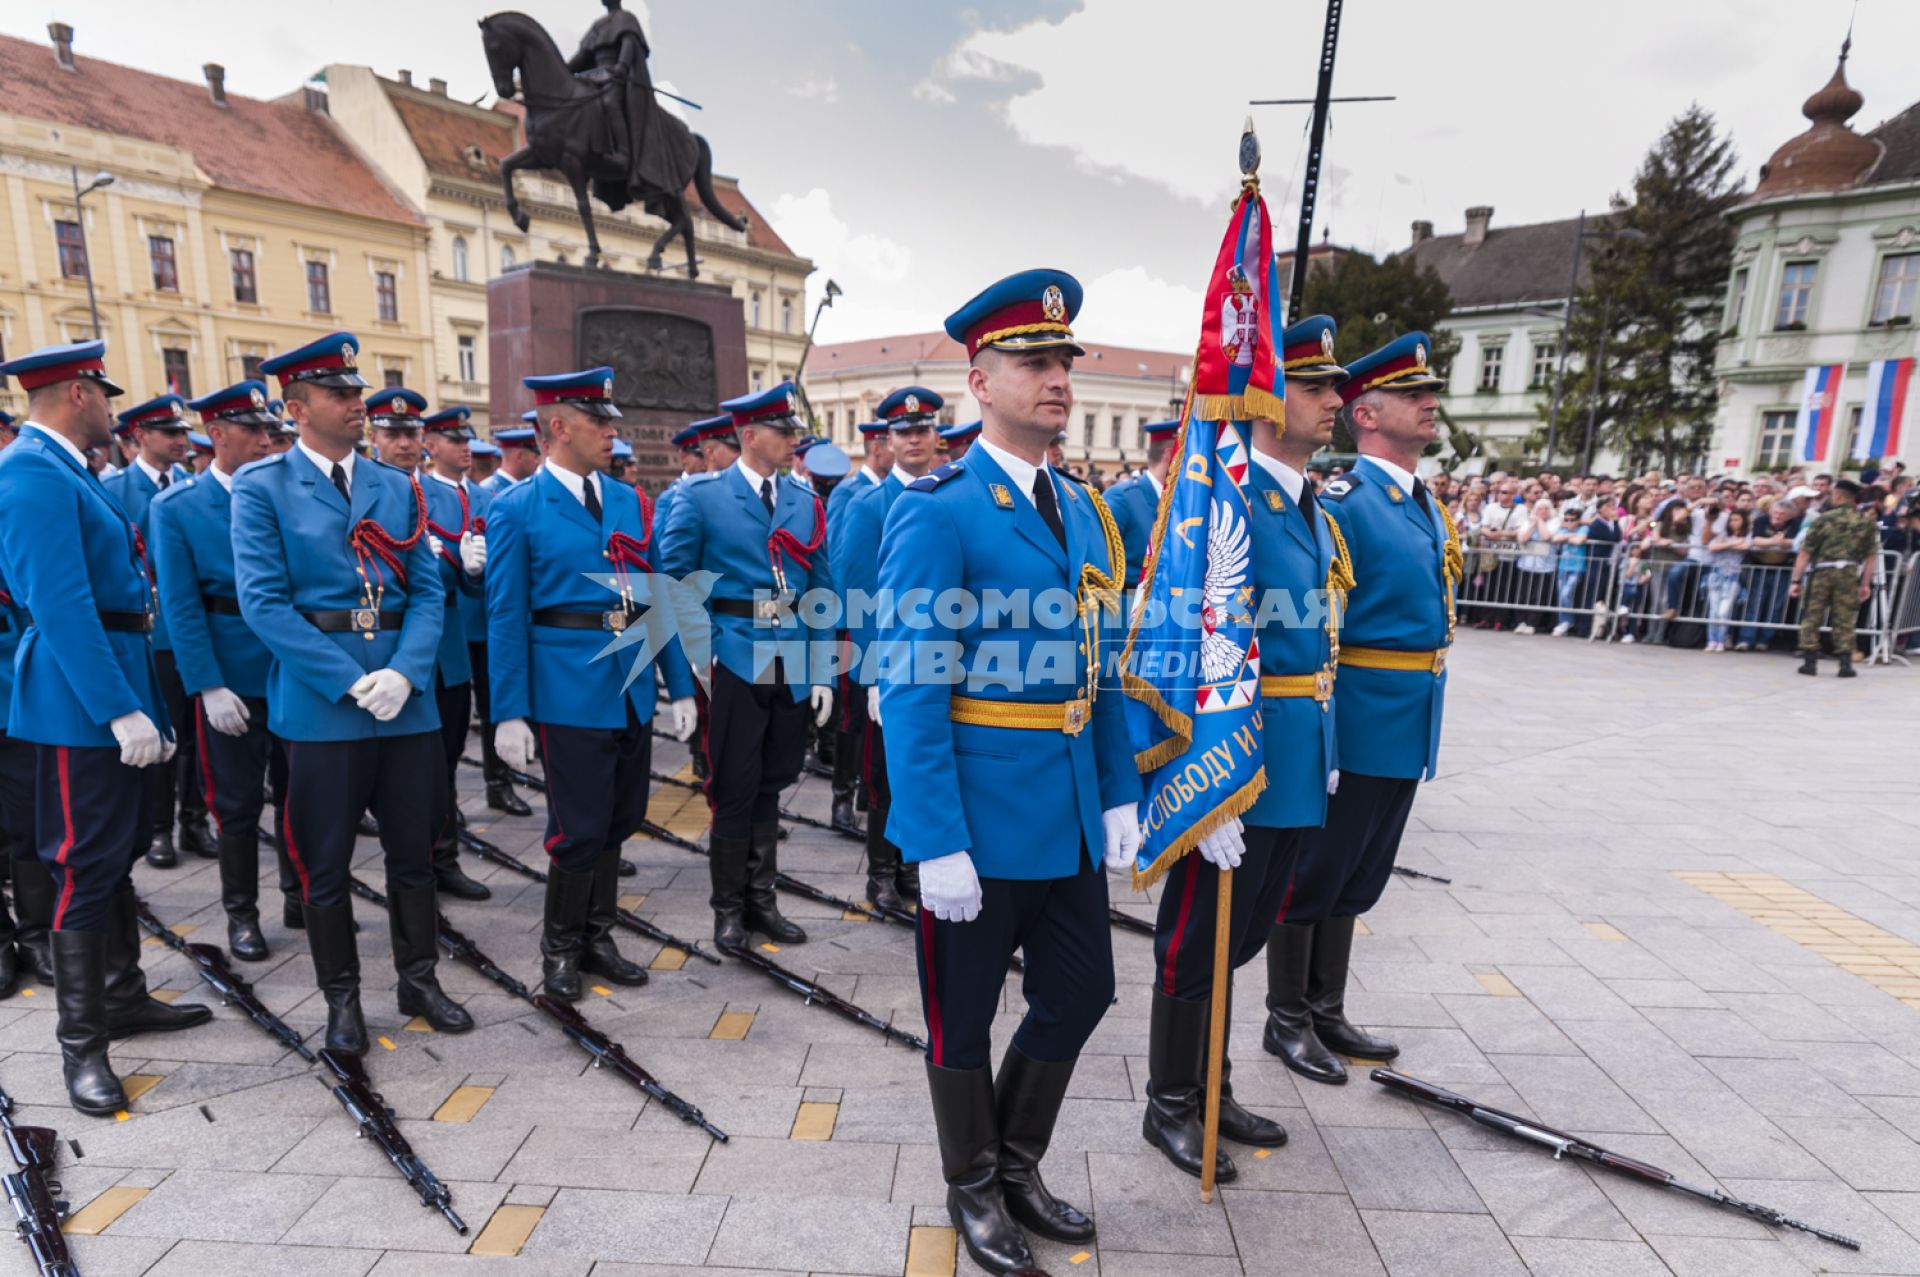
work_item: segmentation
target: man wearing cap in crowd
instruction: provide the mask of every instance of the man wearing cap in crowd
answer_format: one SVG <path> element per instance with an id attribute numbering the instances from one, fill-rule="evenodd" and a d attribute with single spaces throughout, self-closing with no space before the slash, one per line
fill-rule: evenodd
<path id="1" fill-rule="evenodd" d="M 807 452 L 822 440 L 812 435 L 802 435 L 794 440 L 790 469 L 791 477 L 798 481 L 809 491 L 818 494 L 805 461 Z"/>
<path id="2" fill-rule="evenodd" d="M 536 398 L 547 458 L 538 475 L 497 499 L 490 524 L 496 555 L 487 573 L 488 646 L 498 750 L 507 765 L 526 768 L 538 752 L 546 769 L 548 820 L 544 844 L 549 860 L 540 951 L 545 992 L 569 1002 L 581 998 L 583 972 L 629 987 L 647 983 L 646 970 L 621 956 L 613 940 L 620 847 L 645 818 L 650 789 L 655 680 L 634 661 L 656 659 L 667 677 L 675 734 L 684 741 L 694 729 L 693 679 L 677 635 L 656 625 L 670 608 L 652 594 L 652 532 L 643 500 L 631 487 L 608 479 L 619 410 L 613 400 L 613 370 L 603 368 L 523 379 Z M 632 626 L 659 647 L 609 648 Z"/>
<path id="3" fill-rule="evenodd" d="M 1066 430 L 1057 431 L 1047 450 L 1047 462 L 1059 473 L 1066 474 L 1065 448 L 1068 438 Z"/>
<path id="4" fill-rule="evenodd" d="M 535 413 L 522 414 L 522 426 L 495 429 L 494 440 L 502 452 L 500 468 L 484 482 L 490 493 L 495 496 L 532 477 L 539 467 L 540 455 L 536 430 L 531 423 Z"/>
<path id="5" fill-rule="evenodd" d="M 216 453 L 205 474 L 175 484 L 152 503 L 153 550 L 158 571 L 160 611 L 174 637 L 179 673 L 190 702 L 192 720 L 180 729 L 199 758 L 206 798 L 217 824 L 221 904 L 227 918 L 228 948 L 243 961 L 264 961 L 269 955 L 258 911 L 259 831 L 273 745 L 266 696 L 271 655 L 242 619 L 234 573 L 232 486 L 239 469 L 268 455 L 269 414 L 263 382 L 249 379 L 203 397 L 189 405 L 201 416 Z M 284 774 L 274 778 L 275 808 L 285 802 Z"/>
<path id="6" fill-rule="evenodd" d="M 869 818 L 865 833 L 868 863 L 867 895 L 876 905 L 895 910 L 911 908 L 919 896 L 918 868 L 903 862 L 899 846 L 888 838 L 886 827 L 891 804 L 882 730 L 878 716 L 878 579 L 883 529 L 899 495 L 933 468 L 938 413 L 945 400 L 935 392 L 915 385 L 894 390 L 879 404 L 878 415 L 889 429 L 893 467 L 881 484 L 863 489 L 844 507 L 840 525 L 830 536 L 834 581 L 842 597 L 851 648 L 850 682 L 857 700 L 856 711 L 868 719 L 859 759 L 861 780 L 869 799 Z"/>
<path id="7" fill-rule="evenodd" d="M 1339 779 L 1322 827 L 1303 836 L 1282 941 L 1306 952 L 1305 999 L 1311 1031 L 1324 1051 L 1313 1050 L 1297 1020 L 1268 1042 L 1296 1072 L 1315 1080 L 1342 1083 L 1347 1076 L 1336 1055 L 1388 1061 L 1400 1048 L 1350 1023 L 1343 1006 L 1356 919 L 1376 903 L 1386 886 L 1420 781 L 1435 774 L 1443 714 L 1447 655 L 1453 639 L 1455 591 L 1464 568 L 1451 518 L 1416 474 L 1421 451 L 1435 439 L 1436 387 L 1445 383 L 1429 364 L 1431 346 L 1425 333 L 1412 332 L 1353 362 L 1340 389 L 1345 417 L 1360 456 L 1349 474 L 1328 484 L 1321 501 L 1344 535 L 1358 587 L 1350 594 L 1341 621 L 1337 659 L 1339 694 L 1334 713 Z M 1311 927 L 1310 938 L 1290 928 Z"/>
<path id="8" fill-rule="evenodd" d="M 214 454 L 213 445 L 210 436 L 199 432 L 189 432 L 188 438 L 191 452 L 190 465 L 193 474 L 198 475 L 204 473 L 211 464 Z"/>
<path id="9" fill-rule="evenodd" d="M 7 736 L 35 745 L 36 839 L 40 856 L 57 878 L 52 938 L 58 1035 L 68 1099 L 80 1112 L 104 1117 L 126 1107 L 128 1098 L 108 1059 L 108 1039 L 204 1024 L 212 1012 L 199 1004 L 164 1005 L 150 996 L 139 964 L 141 937 L 135 917 L 131 866 L 151 835 L 154 781 L 140 769 L 169 761 L 177 748 L 151 646 L 154 591 L 139 530 L 87 466 L 84 449 L 106 445 L 113 424 L 109 401 L 123 392 L 103 370 L 104 342 L 92 341 L 40 350 L 0 366 L 28 393 L 28 417 L 16 442 L 0 454 L 0 571 L 27 626 L 16 654 Z"/>
<path id="10" fill-rule="evenodd" d="M 676 433 L 670 438 L 682 465 L 682 472 L 662 490 L 654 502 L 654 523 L 656 527 L 664 527 L 666 517 L 677 494 L 690 478 L 705 471 L 705 463 L 700 441 L 700 423 L 695 421 Z"/>
<path id="11" fill-rule="evenodd" d="M 384 854 L 399 1015 L 422 1017 L 438 1031 L 459 1032 L 472 1028 L 471 1015 L 445 995 L 437 981 L 437 915 L 430 852 L 445 783 L 435 701 L 428 695 L 445 614 L 444 588 L 428 544 L 426 497 L 410 473 L 354 453 L 365 418 L 356 338 L 338 332 L 264 362 L 261 370 L 279 379 L 300 438 L 294 450 L 249 466 L 233 485 L 236 577 L 244 619 L 275 656 L 267 688 L 271 731 L 288 742 L 289 790 L 280 832 L 301 882 L 316 981 L 328 1010 L 325 1046 L 358 1054 L 368 1047 L 348 882 L 359 813 L 372 808 Z"/>
<path id="12" fill-rule="evenodd" d="M 5 861 L 0 866 L 10 874 L 13 915 L 0 902 L 0 997 L 11 997 L 25 973 L 47 986 L 54 985 L 50 932 L 53 901 L 52 879 L 37 850 L 35 824 L 35 745 L 8 736 L 0 722 L 0 840 L 4 840 Z M 27 624 L 25 611 L 17 605 L 0 576 L 0 704 L 10 703 L 14 678 L 14 659 Z M 10 415 L 0 410 L 0 451 L 16 442 L 18 422 Z"/>
<path id="13" fill-rule="evenodd" d="M 1143 428 L 1147 443 L 1147 466 L 1141 473 L 1113 484 L 1104 494 L 1121 534 L 1127 557 L 1127 588 L 1132 589 L 1138 586 L 1148 546 L 1181 423 L 1177 419 L 1146 424 Z"/>
<path id="14" fill-rule="evenodd" d="M 496 752 L 496 726 L 491 714 L 490 667 L 487 654 L 483 591 L 478 601 L 479 612 L 466 611 L 468 648 L 473 678 L 473 693 L 480 724 L 483 774 L 486 788 L 486 802 L 490 809 L 514 816 L 530 816 L 533 810 L 514 788 L 511 778 Z M 521 415 L 522 425 L 494 430 L 494 439 L 501 452 L 501 466 L 478 487 L 486 492 L 488 501 L 533 477 L 540 467 L 540 447 L 534 423 L 538 413 L 531 410 Z M 463 609 L 470 607 L 463 596 Z"/>
<path id="15" fill-rule="evenodd" d="M 1099 496 L 1046 463 L 1051 440 L 1072 416 L 1072 358 L 1081 353 L 1069 326 L 1083 295 L 1078 281 L 1061 271 L 1033 269 L 995 283 L 946 320 L 946 330 L 969 354 L 968 390 L 983 410 L 984 430 L 964 461 L 947 463 L 909 486 L 894 505 L 883 531 L 878 586 L 898 600 L 915 591 L 1026 596 L 1070 591 L 1083 609 L 1065 628 L 1048 628 L 1043 608 L 958 627 L 938 609 L 898 609 L 883 627 L 879 706 L 894 802 L 885 833 L 920 870 L 920 940 L 916 951 L 931 1048 L 927 1066 L 950 1217 L 976 1263 L 996 1274 L 1035 1266 L 1020 1224 L 1059 1241 L 1083 1242 L 1094 1235 L 1089 1217 L 1050 1194 L 1038 1173 L 1079 1053 L 1107 1009 L 1114 987 L 1105 867 L 1130 867 L 1140 842 L 1136 810 L 1141 794 L 1119 688 L 1098 686 L 1107 597 L 1121 585 L 1123 551 Z M 1027 1010 L 995 1075 L 989 1037 L 1015 950 L 1024 951 Z M 969 682 L 914 677 L 912 651 L 944 643 Z M 1007 688 L 1007 668 L 1039 672 L 1039 682 Z M 1025 793 L 1047 798 L 1013 809 L 1008 798 Z"/>
<path id="16" fill-rule="evenodd" d="M 740 441 L 731 412 L 723 412 L 692 424 L 697 429 L 704 474 L 718 474 L 734 466 L 740 456 Z M 711 718 L 711 705 L 707 687 L 696 679 L 697 746 L 693 748 L 691 762 L 695 776 L 704 783 L 710 774 L 707 748 Z M 663 538 L 668 522 L 669 509 L 655 511 L 654 524 L 657 539 Z M 685 490 L 684 486 L 677 489 L 673 504 L 677 504 Z"/>
<path id="17" fill-rule="evenodd" d="M 119 414 L 119 431 L 135 449 L 126 467 L 102 482 L 137 526 L 144 545 L 153 544 L 148 509 L 154 497 L 192 472 L 183 465 L 190 448 L 185 399 L 166 393 Z M 169 764 L 153 771 L 156 788 L 153 839 L 146 852 L 149 865 L 166 869 L 177 863 L 174 829 L 176 808 L 179 820 L 179 849 L 210 858 L 218 855 L 197 777 L 195 751 L 182 749 Z M 183 725 L 191 721 L 164 617 L 156 616 L 152 638 L 156 662 L 170 720 Z"/>
<path id="18" fill-rule="evenodd" d="M 421 437 L 430 465 L 422 483 L 428 506 L 428 539 L 445 591 L 445 617 L 436 661 L 435 694 L 445 771 L 446 803 L 431 853 L 437 891 L 470 902 L 491 899 L 491 889 L 466 875 L 458 859 L 458 830 L 464 819 L 459 809 L 455 777 L 472 716 L 474 679 L 469 642 L 476 626 L 484 625 L 484 574 L 487 560 L 486 519 L 491 497 L 468 482 L 471 409 L 459 404 L 430 414 L 421 421 Z"/>
<path id="19" fill-rule="evenodd" d="M 939 431 L 939 439 L 946 449 L 947 460 L 956 461 L 963 458 L 982 430 L 982 422 L 977 420 L 973 422 L 958 424 L 944 428 Z"/>
<path id="20" fill-rule="evenodd" d="M 658 569 L 677 580 L 701 570 L 717 574 L 708 603 L 712 626 L 711 716 L 706 733 L 709 797 L 713 810 L 710 863 L 716 944 L 729 952 L 745 946 L 751 929 L 783 944 L 804 942 L 807 933 L 779 913 L 776 892 L 779 794 L 800 775 L 810 725 L 828 721 L 833 697 L 825 662 L 812 659 L 810 631 L 800 626 L 787 606 L 813 588 L 830 588 L 824 504 L 808 487 L 777 472 L 789 463 L 801 410 L 796 387 L 786 381 L 767 390 L 725 401 L 740 447 L 737 462 L 689 481 L 662 534 Z"/>
<path id="21" fill-rule="evenodd" d="M 469 444 L 472 463 L 468 479 L 475 487 L 483 487 L 498 469 L 501 458 L 501 451 L 497 445 L 487 440 L 475 438 Z"/>
<path id="22" fill-rule="evenodd" d="M 296 432 L 291 422 L 286 416 L 284 401 L 279 399 L 270 399 L 267 406 L 270 414 L 275 420 L 275 424 L 268 430 L 269 444 L 269 455 L 277 455 L 292 450 L 296 437 Z"/>
<path id="23" fill-rule="evenodd" d="M 858 650 L 850 647 L 836 689 L 835 738 L 833 758 L 831 824 L 841 832 L 865 837 L 856 817 L 856 801 L 864 809 L 870 795 L 855 788 L 866 763 L 864 731 L 867 720 L 864 693 L 855 682 L 852 664 L 858 657 Z M 831 557 L 839 543 L 846 510 L 855 496 L 880 485 L 893 468 L 894 458 L 887 421 L 873 421 L 858 426 L 865 454 L 860 468 L 835 485 L 826 502 L 829 549 Z M 845 583 L 836 574 L 836 589 L 840 595 L 842 618 L 837 638 L 844 643 L 851 643 L 846 614 L 849 601 Z"/>

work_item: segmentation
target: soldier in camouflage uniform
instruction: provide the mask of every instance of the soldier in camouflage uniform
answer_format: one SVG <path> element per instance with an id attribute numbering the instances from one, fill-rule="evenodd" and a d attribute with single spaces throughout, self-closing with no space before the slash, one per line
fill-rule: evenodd
<path id="1" fill-rule="evenodd" d="M 1855 678 L 1853 665 L 1858 607 L 1869 598 L 1878 539 L 1872 518 L 1856 508 L 1860 485 L 1844 478 L 1832 486 L 1829 508 L 1808 527 L 1795 561 L 1789 594 L 1803 600 L 1797 648 L 1804 659 L 1798 673 L 1817 676 L 1820 629 L 1831 613 L 1832 636 L 1841 678 Z"/>

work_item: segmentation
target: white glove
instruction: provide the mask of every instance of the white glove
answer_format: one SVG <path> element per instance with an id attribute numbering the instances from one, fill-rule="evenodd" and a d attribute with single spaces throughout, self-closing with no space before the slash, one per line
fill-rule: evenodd
<path id="1" fill-rule="evenodd" d="M 1141 839 L 1136 806 L 1131 803 L 1106 809 L 1102 816 L 1105 835 L 1105 865 L 1108 870 L 1132 870 Z"/>
<path id="2" fill-rule="evenodd" d="M 1337 793 L 1340 781 L 1341 773 L 1337 768 L 1331 771 L 1328 779 L 1327 792 L 1330 796 Z"/>
<path id="3" fill-rule="evenodd" d="M 1222 870 L 1231 870 L 1239 867 L 1242 862 L 1245 850 L 1244 827 L 1241 820 L 1234 818 L 1229 823 L 1218 828 L 1201 839 L 1197 847 L 1198 854 L 1207 862 Z"/>
<path id="4" fill-rule="evenodd" d="M 428 538 L 430 552 L 434 558 L 438 559 L 444 552 L 444 543 L 437 535 L 429 533 Z"/>
<path id="5" fill-rule="evenodd" d="M 675 739 L 683 742 L 688 740 L 697 728 L 697 716 L 696 703 L 694 697 L 682 697 L 671 702 L 670 707 L 673 718 Z"/>
<path id="6" fill-rule="evenodd" d="M 120 748 L 122 764 L 131 767 L 145 767 L 165 760 L 172 755 L 152 719 L 141 710 L 112 719 L 109 726 Z"/>
<path id="7" fill-rule="evenodd" d="M 524 770 L 533 763 L 535 755 L 535 737 L 527 721 L 519 718 L 498 723 L 495 729 L 495 752 L 506 765 L 517 770 Z"/>
<path id="8" fill-rule="evenodd" d="M 209 723 L 215 730 L 229 736 L 240 736 L 245 733 L 250 717 L 250 712 L 241 698 L 223 686 L 205 689 L 200 695 L 202 706 Z"/>
<path id="9" fill-rule="evenodd" d="M 833 704 L 833 690 L 826 686 L 813 686 L 810 693 L 810 701 L 813 709 L 815 726 L 824 726 L 831 715 Z"/>
<path id="10" fill-rule="evenodd" d="M 405 676 L 390 667 L 370 672 L 354 683 L 349 690 L 358 705 L 380 722 L 388 722 L 395 718 L 405 706 L 414 689 Z"/>
<path id="11" fill-rule="evenodd" d="M 487 560 L 487 544 L 484 536 L 469 532 L 462 535 L 460 542 L 460 558 L 465 574 L 477 577 L 483 573 Z"/>
<path id="12" fill-rule="evenodd" d="M 961 851 L 919 863 L 920 892 L 922 907 L 931 911 L 938 920 L 953 922 L 970 922 L 979 916 L 983 901 L 982 887 L 968 852 Z"/>
<path id="13" fill-rule="evenodd" d="M 880 702 L 880 689 L 876 686 L 868 689 L 867 698 L 867 711 L 870 721 L 877 726 L 883 726 L 881 717 Z"/>

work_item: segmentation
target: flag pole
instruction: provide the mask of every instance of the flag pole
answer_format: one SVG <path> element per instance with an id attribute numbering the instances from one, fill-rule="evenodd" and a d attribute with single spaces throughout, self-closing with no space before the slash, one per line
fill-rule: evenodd
<path id="1" fill-rule="evenodd" d="M 1223 867 L 1219 872 L 1208 1046 L 1200 1197 L 1204 1205 L 1213 1201 L 1227 1027 L 1227 1006 L 1231 976 L 1229 942 L 1233 870 Z"/>

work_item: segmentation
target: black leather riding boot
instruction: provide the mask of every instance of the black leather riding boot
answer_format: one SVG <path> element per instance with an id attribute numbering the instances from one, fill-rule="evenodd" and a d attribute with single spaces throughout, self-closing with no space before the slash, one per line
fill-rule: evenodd
<path id="1" fill-rule="evenodd" d="M 459 1033 L 471 1030 L 475 1024 L 470 1014 L 441 990 L 436 973 L 438 954 L 436 943 L 438 917 L 434 888 L 398 888 L 388 881 L 390 927 L 395 967 L 399 978 L 396 990 L 397 1004 L 400 1014 L 423 1017 L 437 1032 Z"/>
<path id="2" fill-rule="evenodd" d="M 1000 1134 L 999 1173 L 1007 1210 L 1023 1227 L 1055 1240 L 1081 1243 L 1094 1237 L 1095 1225 L 1081 1210 L 1053 1196 L 1042 1180 L 1039 1165 L 1047 1150 L 1076 1062 L 1040 1062 L 1010 1045 L 995 1079 L 996 1110 Z"/>
<path id="3" fill-rule="evenodd" d="M 1279 1123 L 1251 1112 L 1234 1099 L 1231 1084 L 1231 1050 L 1223 1050 L 1219 1130 L 1223 1138 L 1259 1147 L 1282 1147 L 1288 1142 L 1287 1132 Z M 1233 991 L 1229 975 L 1225 1041 L 1231 1044 Z M 1207 1076 L 1206 1066 L 1209 1058 L 1207 1051 L 1208 1039 L 1203 1036 L 1202 1079 Z"/>
<path id="4" fill-rule="evenodd" d="M 965 1070 L 943 1068 L 928 1062 L 927 1068 L 951 1223 L 973 1260 L 991 1274 L 1015 1274 L 1035 1271 L 1035 1263 L 1027 1241 L 1009 1211 L 999 1176 L 1001 1145 L 992 1075 L 987 1067 Z"/>
<path id="5" fill-rule="evenodd" d="M 52 933 L 50 946 L 57 972 L 55 1001 L 58 1015 L 56 1035 L 60 1046 L 64 1079 L 73 1108 L 92 1116 L 110 1116 L 128 1105 L 122 1084 L 110 1065 L 104 999 L 106 938 L 104 933 L 63 930 Z"/>
<path id="6" fill-rule="evenodd" d="M 869 830 L 866 837 L 868 876 L 866 887 L 867 898 L 878 907 L 905 910 L 909 903 L 901 897 L 898 881 L 902 864 L 901 851 L 877 831 Z"/>
<path id="7" fill-rule="evenodd" d="M 1387 1061 L 1399 1055 L 1399 1047 L 1391 1041 L 1371 1035 L 1347 1021 L 1344 1004 L 1356 918 L 1330 918 L 1315 924 L 1305 993 L 1317 1036 L 1331 1051 L 1364 1059 Z"/>
<path id="8" fill-rule="evenodd" d="M 460 863 L 458 851 L 458 831 L 460 826 L 457 818 L 449 817 L 440 837 L 436 839 L 431 851 L 432 867 L 437 890 L 454 898 L 471 901 L 484 901 L 492 897 L 490 888 L 467 875 Z M 456 801 L 450 792 L 446 800 L 450 804 Z M 457 812 L 457 805 L 449 810 Z"/>
<path id="9" fill-rule="evenodd" d="M 716 945 L 725 952 L 735 952 L 745 947 L 749 941 L 745 920 L 747 878 L 750 843 L 748 839 L 716 835 L 709 838 L 709 861 L 711 888 L 710 903 L 715 915 L 714 938 Z"/>
<path id="10" fill-rule="evenodd" d="M 15 945 L 23 965 L 42 985 L 53 986 L 55 979 L 51 942 L 51 922 L 54 894 L 51 875 L 44 862 L 37 859 L 10 858 L 16 928 Z"/>
<path id="11" fill-rule="evenodd" d="M 579 963 L 579 970 L 587 974 L 598 975 L 618 985 L 633 987 L 645 985 L 650 980 L 646 968 L 627 959 L 620 953 L 613 939 L 618 893 L 618 856 L 615 848 L 603 851 L 591 875 L 591 889 L 584 933 L 584 950 Z"/>
<path id="12" fill-rule="evenodd" d="M 781 944 L 797 944 L 807 941 L 806 932 L 798 925 L 784 918 L 778 908 L 776 888 L 779 827 L 776 821 L 752 826 L 748 845 L 746 899 L 746 922 L 749 929 L 760 931 Z"/>
<path id="13" fill-rule="evenodd" d="M 17 991 L 22 973 L 20 960 L 16 947 L 18 927 L 4 900 L 0 900 L 0 998 L 10 997 Z"/>
<path id="14" fill-rule="evenodd" d="M 140 963 L 142 934 L 135 912 L 135 891 L 129 882 L 118 889 L 112 898 L 105 936 L 103 998 L 108 1036 L 116 1040 L 142 1033 L 184 1030 L 210 1022 L 213 1017 L 210 1007 L 197 1003 L 164 1003 L 150 996 Z"/>
<path id="15" fill-rule="evenodd" d="M 594 875 L 567 871 L 555 865 L 549 868 L 545 894 L 543 926 L 540 944 L 544 992 L 567 1002 L 578 1001 L 582 995 L 581 967 Z"/>
<path id="16" fill-rule="evenodd" d="M 1173 999 L 1158 988 L 1153 995 L 1150 1024 L 1148 1099 L 1142 1127 L 1143 1139 L 1161 1150 L 1175 1167 L 1194 1177 L 1202 1175 L 1204 1149 L 1204 1080 L 1201 1068 L 1209 1009 L 1208 1002 Z M 1237 1178 L 1237 1168 L 1224 1149 L 1215 1149 L 1215 1182 L 1226 1183 Z"/>
<path id="17" fill-rule="evenodd" d="M 1266 946 L 1268 982 L 1267 1006 L 1269 1013 L 1263 1039 L 1264 1050 L 1279 1057 L 1291 1070 L 1309 1079 L 1330 1084 L 1344 1084 L 1348 1077 L 1344 1063 L 1325 1046 L 1314 1031 L 1312 1014 L 1306 1000 L 1306 988 L 1315 924 L 1290 923 L 1273 927 Z"/>
<path id="18" fill-rule="evenodd" d="M 363 1056 L 370 1046 L 359 1000 L 360 968 L 350 903 L 330 906 L 304 905 L 304 912 L 316 982 L 329 1011 L 324 1042 L 327 1049 Z"/>
<path id="19" fill-rule="evenodd" d="M 253 826 L 240 833 L 221 832 L 218 849 L 222 905 L 227 916 L 229 947 L 235 957 L 247 961 L 263 961 L 270 955 L 260 928 L 258 905 L 259 851 L 257 834 Z"/>

